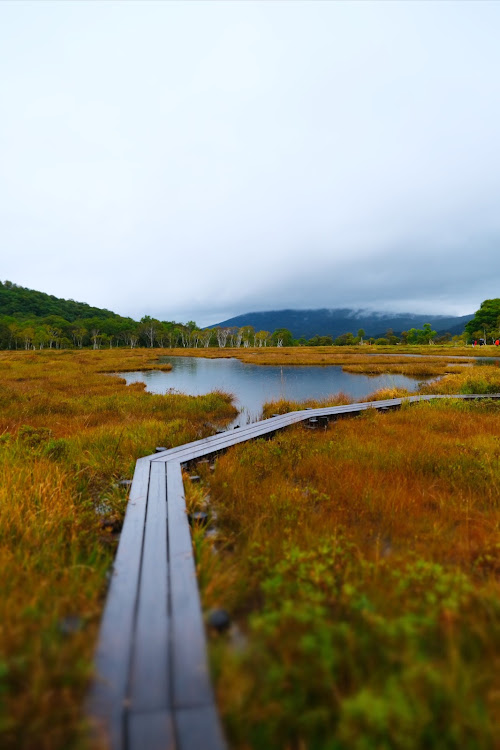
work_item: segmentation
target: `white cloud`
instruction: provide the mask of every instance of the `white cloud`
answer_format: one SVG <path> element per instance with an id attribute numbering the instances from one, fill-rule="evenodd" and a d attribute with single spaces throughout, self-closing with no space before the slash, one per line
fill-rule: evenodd
<path id="1" fill-rule="evenodd" d="M 500 96 L 498 29 L 500 6 L 494 3 L 324 3 L 296 2 L 236 3 L 48 3 L 0 5 L 0 161 L 0 234 L 3 278 L 64 297 L 75 298 L 137 316 L 147 312 L 167 319 L 195 318 L 202 324 L 250 310 L 286 307 L 344 306 L 465 313 L 476 309 L 483 298 L 497 296 L 500 180 L 500 157 L 497 147 Z"/>

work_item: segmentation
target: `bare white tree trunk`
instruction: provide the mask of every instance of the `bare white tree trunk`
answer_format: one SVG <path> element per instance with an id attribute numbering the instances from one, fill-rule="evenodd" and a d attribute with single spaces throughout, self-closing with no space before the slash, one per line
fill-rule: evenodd
<path id="1" fill-rule="evenodd" d="M 227 340 L 230 330 L 231 329 L 225 328 L 217 328 L 216 330 L 216 334 L 219 347 L 220 348 L 224 348 L 226 345 Z"/>
<path id="2" fill-rule="evenodd" d="M 91 332 L 91 339 L 93 343 L 93 349 L 95 350 L 100 349 L 102 335 L 101 337 L 99 329 L 92 329 Z"/>

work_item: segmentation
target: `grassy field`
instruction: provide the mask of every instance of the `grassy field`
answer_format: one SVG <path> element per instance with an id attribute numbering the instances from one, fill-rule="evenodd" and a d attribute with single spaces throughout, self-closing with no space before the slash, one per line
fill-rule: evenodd
<path id="1" fill-rule="evenodd" d="M 455 720 L 457 738 L 439 747 L 488 747 L 498 690 L 493 683 L 496 604 L 497 505 L 498 417 L 494 406 L 454 406 L 450 404 L 340 422 L 323 434 L 292 430 L 267 443 L 259 442 L 230 452 L 200 487 L 190 485 L 190 504 L 202 504 L 208 485 L 219 514 L 217 555 L 201 529 L 193 534 L 205 606 L 225 605 L 238 623 L 228 638 L 214 638 L 212 655 L 221 708 L 235 748 L 341 748 L 404 747 L 403 734 L 422 732 L 410 706 L 416 702 L 418 718 L 432 739 L 440 727 Z M 82 704 L 91 671 L 92 655 L 110 567 L 126 505 L 126 488 L 118 482 L 131 477 L 136 459 L 160 445 L 169 447 L 210 434 L 236 415 L 227 395 L 217 393 L 202 397 L 147 395 L 142 384 L 128 385 L 111 373 L 158 368 L 157 356 L 175 352 L 143 350 L 0 352 L 0 562 L 3 579 L 0 606 L 0 747 L 51 750 L 86 747 Z M 410 363 L 402 357 L 377 358 L 377 366 L 438 366 L 452 373 L 438 384 L 443 393 L 500 391 L 498 367 L 459 367 L 435 346 L 439 359 Z M 329 347 L 322 350 L 240 350 L 242 360 L 263 363 L 373 365 L 373 357 Z M 181 351 L 196 356 L 221 356 L 219 349 Z M 269 404 L 269 414 L 294 408 L 293 403 Z M 402 595 L 390 595 L 401 580 Z M 454 594 L 442 604 L 444 588 Z M 439 646 L 446 652 L 432 661 Z M 435 716 L 436 700 L 444 713 Z"/>
<path id="2" fill-rule="evenodd" d="M 2 581 L 0 603 L 0 744 L 1 748 L 52 750 L 85 747 L 82 703 L 90 674 L 93 649 L 106 588 L 107 579 L 126 502 L 126 488 L 117 483 L 132 476 L 136 458 L 152 453 L 157 445 L 171 447 L 212 433 L 236 414 L 228 396 L 213 394 L 199 398 L 176 395 L 160 396 L 145 393 L 143 383 L 126 387 L 123 380 L 104 373 L 153 368 L 159 351 L 137 350 L 63 351 L 47 350 L 39 352 L 0 352 L 0 566 Z"/>
<path id="3" fill-rule="evenodd" d="M 310 431 L 300 426 L 279 434 L 271 441 L 257 441 L 236 447 L 218 460 L 214 472 L 200 465 L 203 483 L 187 486 L 190 507 L 207 506 L 216 511 L 216 534 L 206 536 L 200 528 L 194 538 L 204 608 L 223 607 L 230 612 L 234 624 L 226 635 L 211 634 L 211 658 L 218 700 L 232 748 L 240 750 L 357 750 L 415 748 L 495 748 L 500 744 L 500 607 L 498 577 L 500 570 L 500 403 L 469 403 L 450 400 L 408 406 L 390 413 L 367 412 L 361 417 L 336 421 L 326 430 Z M 500 368 L 475 366 L 425 388 L 445 393 L 500 392 Z M 300 404 L 269 404 L 268 413 L 297 408 Z"/>

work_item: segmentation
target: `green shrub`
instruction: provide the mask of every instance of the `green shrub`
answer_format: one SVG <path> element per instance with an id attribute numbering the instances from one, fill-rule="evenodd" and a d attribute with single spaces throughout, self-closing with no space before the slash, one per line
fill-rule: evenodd
<path id="1" fill-rule="evenodd" d="M 48 441 L 52 436 L 52 432 L 49 428 L 43 427 L 35 427 L 28 425 L 23 425 L 19 428 L 18 437 L 22 442 L 31 448 L 37 448 Z"/>
<path id="2" fill-rule="evenodd" d="M 63 438 L 57 439 L 52 438 L 44 445 L 43 452 L 44 455 L 55 460 L 59 460 L 67 457 L 69 452 L 69 444 L 67 440 Z"/>

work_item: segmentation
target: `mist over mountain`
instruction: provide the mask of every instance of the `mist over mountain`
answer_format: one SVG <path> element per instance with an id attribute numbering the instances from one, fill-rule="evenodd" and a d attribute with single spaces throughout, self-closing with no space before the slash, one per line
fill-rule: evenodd
<path id="1" fill-rule="evenodd" d="M 331 309 L 324 308 L 320 309 L 305 309 L 301 310 L 291 309 L 245 313 L 208 327 L 232 327 L 253 326 L 256 331 L 261 330 L 273 331 L 279 328 L 287 328 L 295 338 L 331 335 L 335 337 L 347 332 L 357 333 L 358 329 L 362 328 L 367 336 L 382 336 L 390 327 L 396 335 L 411 328 L 421 328 L 424 323 L 429 323 L 439 333 L 448 332 L 452 334 L 461 334 L 467 322 L 473 318 L 473 314 L 458 317 L 430 314 L 396 313 L 378 312 L 345 308 Z"/>

